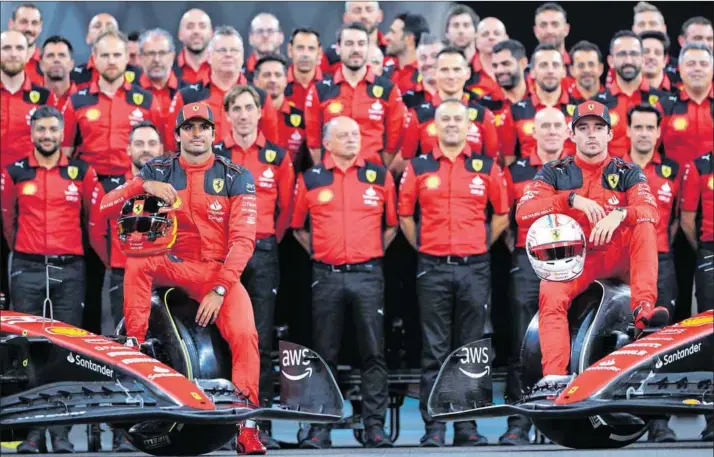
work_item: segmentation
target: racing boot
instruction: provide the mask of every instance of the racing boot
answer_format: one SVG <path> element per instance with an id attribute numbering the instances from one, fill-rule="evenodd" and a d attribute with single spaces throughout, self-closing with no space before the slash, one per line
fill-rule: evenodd
<path id="1" fill-rule="evenodd" d="M 528 428 L 524 428 L 519 425 L 511 425 L 508 429 L 499 439 L 499 444 L 501 445 L 520 446 L 529 445 L 530 441 L 528 432 Z"/>
<path id="2" fill-rule="evenodd" d="M 52 445 L 53 453 L 65 454 L 68 453 L 74 453 L 74 447 L 67 436 L 57 435 L 59 436 L 52 436 Z"/>
<path id="3" fill-rule="evenodd" d="M 259 438 L 261 442 L 267 450 L 280 450 L 280 446 L 277 440 L 273 438 L 270 432 L 266 430 L 259 426 Z"/>
<path id="4" fill-rule="evenodd" d="M 393 447 L 393 443 L 386 434 L 382 426 L 380 425 L 370 425 L 366 430 L 364 434 L 364 448 L 389 448 Z"/>
<path id="5" fill-rule="evenodd" d="M 433 428 L 431 429 L 427 428 L 426 432 L 420 440 L 420 447 L 445 447 L 445 435 L 446 431 L 442 428 Z"/>
<path id="6" fill-rule="evenodd" d="M 455 423 L 454 431 L 453 446 L 457 447 L 476 446 L 484 446 L 488 444 L 488 441 L 486 437 L 478 433 L 476 425 L 473 422 L 464 424 Z"/>
<path id="7" fill-rule="evenodd" d="M 18 454 L 43 454 L 47 453 L 45 430 L 44 428 L 34 428 L 29 431 L 26 439 L 19 444 L 16 450 Z"/>
<path id="8" fill-rule="evenodd" d="M 258 428 L 254 421 L 250 420 L 246 420 L 243 424 L 239 425 L 237 440 L 237 455 L 263 455 L 267 453 L 265 446 L 260 441 Z"/>
<path id="9" fill-rule="evenodd" d="M 675 433 L 668 425 L 668 419 L 658 419 L 652 421 L 649 427 L 647 440 L 650 442 L 663 443 L 669 443 L 676 442 L 677 438 Z"/>
<path id="10" fill-rule="evenodd" d="M 112 452 L 118 453 L 121 452 L 137 452 L 136 448 L 131 444 L 123 430 L 115 428 L 111 430 L 113 435 L 112 444 Z"/>
<path id="11" fill-rule="evenodd" d="M 652 304 L 643 300 L 634 310 L 633 312 L 635 327 L 635 335 L 636 339 L 642 334 L 645 329 L 650 328 L 657 328 L 662 327 L 668 324 L 670 319 L 669 312 L 666 307 L 656 307 Z"/>
<path id="12" fill-rule="evenodd" d="M 299 448 L 304 449 L 326 449 L 332 447 L 330 428 L 320 425 L 312 425 L 305 440 L 300 442 Z"/>

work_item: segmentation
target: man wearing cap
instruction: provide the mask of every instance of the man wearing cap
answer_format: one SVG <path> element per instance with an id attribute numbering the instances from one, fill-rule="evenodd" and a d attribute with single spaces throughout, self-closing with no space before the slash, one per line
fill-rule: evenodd
<path id="1" fill-rule="evenodd" d="M 595 101 L 587 101 L 577 106 L 573 115 L 570 135 L 577 148 L 575 155 L 545 165 L 536 175 L 533 182 L 527 185 L 516 210 L 517 224 L 527 224 L 547 214 L 565 214 L 575 219 L 582 228 L 587 240 L 587 253 L 584 269 L 580 276 L 569 282 L 542 281 L 539 298 L 539 323 L 543 373 L 551 381 L 560 378 L 566 382 L 570 360 L 570 344 L 568 320 L 568 309 L 572 300 L 598 278 L 629 276 L 631 288 L 631 305 L 637 330 L 665 325 L 670 316 L 666 308 L 657 306 L 657 269 L 658 261 L 656 225 L 659 218 L 657 206 L 644 174 L 639 166 L 608 155 L 608 142 L 612 139 L 611 120 L 607 107 Z"/>
<path id="2" fill-rule="evenodd" d="M 177 239 L 169 252 L 147 257 L 127 257 L 124 285 L 124 312 L 127 335 L 143 343 L 148 329 L 152 287 L 161 285 L 182 287 L 191 298 L 200 302 L 195 321 L 202 328 L 215 323 L 230 347 L 232 358 L 232 381 L 240 391 L 245 392 L 250 402 L 258 405 L 258 384 L 259 368 L 258 339 L 250 298 L 239 279 L 255 248 L 257 205 L 253 177 L 247 169 L 213 153 L 212 146 L 215 139 L 215 123 L 213 114 L 207 104 L 193 103 L 184 106 L 178 113 L 175 132 L 176 140 L 180 145 L 180 154 L 153 160 L 145 165 L 137 175 L 125 185 L 109 192 L 102 200 L 101 211 L 105 217 L 118 217 L 125 201 L 142 194 L 149 194 L 162 199 L 174 207 L 177 223 Z M 247 421 L 239 429 L 238 444 L 243 452 L 265 454 L 254 422 Z"/>

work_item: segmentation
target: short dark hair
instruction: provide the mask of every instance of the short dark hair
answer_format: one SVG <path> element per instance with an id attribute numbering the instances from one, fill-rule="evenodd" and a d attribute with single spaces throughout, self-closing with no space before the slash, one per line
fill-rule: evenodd
<path id="1" fill-rule="evenodd" d="M 480 22 L 480 18 L 476 12 L 470 7 L 465 5 L 455 5 L 447 13 L 444 31 L 446 33 L 448 29 L 451 19 L 456 16 L 467 14 L 471 17 L 474 29 L 477 27 L 479 22 Z"/>
<path id="2" fill-rule="evenodd" d="M 276 62 L 280 63 L 283 67 L 287 75 L 288 62 L 286 58 L 278 54 L 269 54 L 262 57 L 255 63 L 254 71 L 256 75 L 260 73 L 260 67 L 264 64 L 268 62 Z"/>
<path id="3" fill-rule="evenodd" d="M 341 39 L 342 35 L 345 30 L 356 30 L 364 32 L 369 39 L 369 31 L 365 25 L 361 23 L 356 21 L 352 21 L 342 25 L 337 33 L 337 43 L 341 45 Z"/>
<path id="4" fill-rule="evenodd" d="M 42 46 L 42 56 L 44 53 L 45 47 L 49 44 L 58 44 L 62 43 L 66 45 L 71 57 L 73 56 L 73 48 L 71 42 L 66 38 L 62 36 L 58 35 L 54 35 L 47 38 L 44 42 Z"/>
<path id="5" fill-rule="evenodd" d="M 595 44 L 586 40 L 582 40 L 577 43 L 570 49 L 569 54 L 571 61 L 574 61 L 575 54 L 578 52 L 584 52 L 591 51 L 596 53 L 598 58 L 598 63 L 603 63 L 603 57 L 599 47 Z"/>
<path id="6" fill-rule="evenodd" d="M 437 53 L 436 58 L 437 60 L 441 55 L 448 54 L 457 54 L 463 57 L 464 61 L 468 63 L 468 61 L 465 54 L 463 50 L 458 47 L 449 45 L 451 46 L 446 46 L 441 50 Z"/>
<path id="7" fill-rule="evenodd" d="M 646 39 L 655 39 L 661 42 L 663 46 L 664 51 L 665 55 L 669 53 L 671 43 L 669 37 L 665 34 L 661 32 L 657 31 L 647 31 L 640 34 L 640 38 L 644 41 Z"/>
<path id="8" fill-rule="evenodd" d="M 532 68 L 537 53 L 544 51 L 553 51 L 558 53 L 562 57 L 560 50 L 555 44 L 547 43 L 542 43 L 537 45 L 532 54 L 530 62 Z"/>
<path id="9" fill-rule="evenodd" d="M 689 19 L 682 24 L 680 35 L 682 36 L 686 36 L 687 30 L 691 25 L 705 25 L 712 26 L 712 21 L 702 16 L 696 16 Z"/>
<path id="10" fill-rule="evenodd" d="M 548 2 L 539 6 L 535 11 L 534 17 L 544 12 L 549 11 L 553 11 L 561 13 L 567 22 L 567 14 L 564 8 L 557 3 L 553 2 Z"/>
<path id="11" fill-rule="evenodd" d="M 161 140 L 161 134 L 158 128 L 150 121 L 144 120 L 132 126 L 130 130 L 129 137 L 129 143 L 133 140 L 134 133 L 138 130 L 144 128 L 149 128 L 155 131 Z"/>
<path id="12" fill-rule="evenodd" d="M 320 35 L 318 31 L 312 28 L 304 27 L 301 27 L 294 29 L 292 33 L 290 38 L 289 43 L 292 44 L 297 34 L 311 34 L 315 36 L 317 39 L 319 45 L 320 43 Z"/>
<path id="13" fill-rule="evenodd" d="M 525 46 L 519 41 L 513 39 L 509 39 L 498 43 L 493 47 L 492 52 L 494 54 L 506 50 L 510 51 L 512 57 L 518 60 L 522 59 L 527 57 L 527 52 Z"/>
<path id="14" fill-rule="evenodd" d="M 56 108 L 48 105 L 44 105 L 36 109 L 33 113 L 30 118 L 31 125 L 34 126 L 35 122 L 42 119 L 51 118 L 55 118 L 59 120 L 60 126 L 64 126 L 64 119 L 62 113 Z"/>
<path id="15" fill-rule="evenodd" d="M 35 5 L 31 3 L 25 3 L 18 5 L 13 11 L 12 16 L 12 20 L 15 21 L 17 20 L 17 15 L 18 11 L 22 8 L 33 9 L 39 12 L 40 14 L 40 18 L 42 21 L 42 13 L 40 9 Z"/>
<path id="16" fill-rule="evenodd" d="M 631 30 L 621 30 L 616 32 L 612 38 L 609 45 L 609 51 L 612 55 L 612 51 L 615 41 L 621 38 L 633 38 L 637 40 L 642 47 L 642 39 L 636 33 Z"/>
<path id="17" fill-rule="evenodd" d="M 131 42 L 138 42 L 143 31 L 141 30 L 131 31 L 127 36 L 127 40 Z"/>
<path id="18" fill-rule="evenodd" d="M 657 126 L 659 127 L 661 123 L 662 119 L 662 114 L 659 109 L 649 104 L 641 104 L 637 105 L 634 105 L 629 108 L 627 112 L 627 125 L 631 127 L 632 121 L 632 117 L 635 112 L 648 113 L 652 113 L 656 115 L 657 119 Z"/>
<path id="19" fill-rule="evenodd" d="M 403 30 L 403 35 L 410 34 L 414 37 L 414 41 L 415 49 L 419 45 L 422 35 L 430 33 L 430 29 L 428 23 L 423 15 L 410 13 L 404 13 L 399 15 L 395 18 L 400 20 L 404 23 Z"/>

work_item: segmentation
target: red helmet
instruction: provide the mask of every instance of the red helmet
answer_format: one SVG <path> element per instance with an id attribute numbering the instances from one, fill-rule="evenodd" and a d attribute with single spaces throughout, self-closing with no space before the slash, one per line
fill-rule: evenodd
<path id="1" fill-rule="evenodd" d="M 118 223 L 118 235 L 122 245 L 122 249 L 125 255 L 130 257 L 155 255 L 169 251 L 176 241 L 177 237 L 177 223 L 175 213 L 168 203 L 157 197 L 144 194 L 132 198 L 124 203 Z M 158 212 L 163 208 L 169 208 L 167 212 Z"/>

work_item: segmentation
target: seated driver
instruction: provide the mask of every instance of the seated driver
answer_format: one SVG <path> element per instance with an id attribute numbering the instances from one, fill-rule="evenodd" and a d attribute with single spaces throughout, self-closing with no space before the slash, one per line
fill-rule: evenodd
<path id="1" fill-rule="evenodd" d="M 118 217 L 124 203 L 137 195 L 148 194 L 162 199 L 175 210 L 177 237 L 169 252 L 143 257 L 128 257 L 124 282 L 124 312 L 127 335 L 143 342 L 147 334 L 151 304 L 152 286 L 176 286 L 185 290 L 189 296 L 200 302 L 195 322 L 202 327 L 215 323 L 230 347 L 232 356 L 232 382 L 254 405 L 258 405 L 259 354 L 257 333 L 250 298 L 238 279 L 254 251 L 257 211 L 254 180 L 249 171 L 225 158 L 214 155 L 212 149 L 215 133 L 214 115 L 206 104 L 194 103 L 182 107 L 176 122 L 175 136 L 180 143 L 180 153 L 152 160 L 129 182 L 105 195 L 101 203 L 101 212 L 107 217 Z M 254 421 L 248 421 L 239 428 L 238 443 L 241 451 L 253 454 L 265 454 L 265 448 L 260 443 Z M 135 211 L 141 213 L 141 206 Z"/>
<path id="2" fill-rule="evenodd" d="M 667 324 L 670 315 L 665 307 L 656 307 L 658 260 L 656 226 L 659 217 L 656 203 L 642 171 L 637 165 L 609 156 L 608 143 L 612 138 L 611 121 L 607 107 L 595 101 L 586 101 L 577 107 L 572 119 L 570 136 L 576 147 L 576 155 L 546 164 L 526 187 L 516 209 L 516 217 L 519 224 L 529 224 L 547 214 L 564 214 L 575 219 L 583 230 L 587 244 L 587 255 L 582 273 L 569 282 L 542 281 L 539 294 L 539 327 L 543 375 L 567 375 L 570 361 L 570 343 L 568 311 L 572 300 L 586 289 L 596 279 L 619 277 L 631 283 L 631 303 L 636 329 L 640 331 L 646 327 L 659 327 Z"/>

